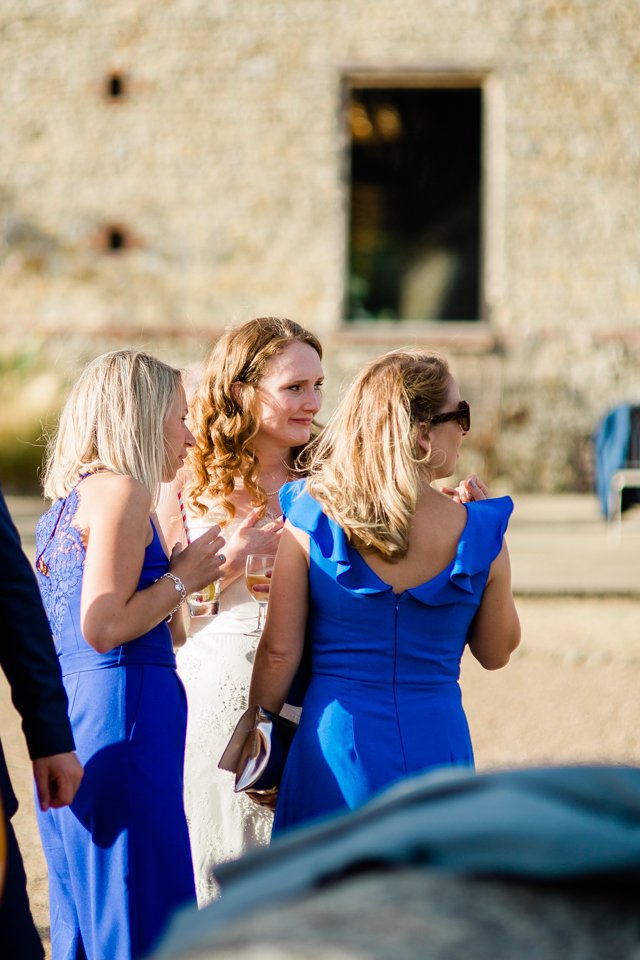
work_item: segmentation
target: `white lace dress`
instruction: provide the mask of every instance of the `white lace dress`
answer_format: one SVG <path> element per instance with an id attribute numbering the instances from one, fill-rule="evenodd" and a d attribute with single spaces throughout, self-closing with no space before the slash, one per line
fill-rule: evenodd
<path id="1" fill-rule="evenodd" d="M 234 794 L 232 773 L 218 770 L 217 764 L 239 717 L 246 707 L 252 668 L 258 637 L 247 635 L 256 626 L 258 610 L 241 576 L 221 593 L 220 614 L 199 624 L 192 620 L 192 635 L 177 653 L 178 671 L 187 691 L 188 715 L 185 766 L 185 806 L 189 827 L 199 907 L 217 897 L 218 887 L 211 871 L 219 863 L 237 858 L 252 846 L 269 844 L 273 816 L 271 812 L 258 806 L 242 794 Z M 225 528 L 225 537 L 234 530 L 232 524 Z M 192 534 L 197 536 L 198 529 L 192 524 Z"/>

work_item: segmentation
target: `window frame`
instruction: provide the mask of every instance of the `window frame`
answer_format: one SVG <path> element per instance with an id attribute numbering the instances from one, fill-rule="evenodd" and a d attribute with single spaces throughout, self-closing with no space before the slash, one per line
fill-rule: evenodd
<path id="1" fill-rule="evenodd" d="M 462 346 L 487 346 L 495 340 L 495 323 L 502 309 L 504 294 L 504 201 L 503 197 L 504 137 L 502 85 L 494 71 L 488 68 L 467 68 L 447 67 L 416 70 L 390 70 L 346 68 L 341 71 L 341 91 L 340 126 L 342 150 L 341 176 L 343 221 L 342 294 L 338 333 L 341 340 L 355 342 L 385 341 L 428 340 L 432 342 L 450 343 L 453 339 Z M 348 117 L 352 90 L 367 88 L 453 89 L 462 87 L 479 89 L 481 99 L 481 167 L 479 270 L 479 317 L 472 321 L 430 320 L 421 321 L 400 319 L 392 321 L 347 318 L 350 243 L 348 218 L 350 207 L 351 175 L 350 162 L 351 140 Z"/>

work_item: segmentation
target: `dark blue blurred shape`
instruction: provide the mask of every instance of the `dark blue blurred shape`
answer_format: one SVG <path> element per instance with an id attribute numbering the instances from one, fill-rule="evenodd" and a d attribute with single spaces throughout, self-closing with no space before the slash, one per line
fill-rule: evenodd
<path id="1" fill-rule="evenodd" d="M 359 809 L 283 835 L 268 848 L 254 851 L 238 861 L 219 867 L 216 873 L 222 887 L 222 898 L 201 911 L 183 911 L 173 926 L 156 960 L 169 960 L 205 945 L 213 947 L 230 922 L 250 916 L 253 911 L 310 893 L 348 875 L 372 869 L 407 866 L 476 877 L 506 877 L 535 882 L 601 879 L 606 887 L 614 880 L 626 887 L 636 885 L 640 871 L 640 769 L 627 767 L 582 766 L 515 770 L 481 775 L 454 769 L 432 772 L 395 785 Z"/>

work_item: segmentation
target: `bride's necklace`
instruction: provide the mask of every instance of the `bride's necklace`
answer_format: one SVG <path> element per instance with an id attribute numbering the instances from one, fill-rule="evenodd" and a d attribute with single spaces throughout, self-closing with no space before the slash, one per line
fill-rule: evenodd
<path id="1" fill-rule="evenodd" d="M 265 494 L 268 498 L 277 495 L 280 491 L 281 487 L 286 483 L 288 482 L 288 478 L 286 478 L 279 487 L 275 489 L 276 490 L 270 492 L 263 489 Z"/>
<path id="2" fill-rule="evenodd" d="M 279 486 L 274 490 L 270 492 L 263 488 L 263 490 L 267 498 L 277 495 L 284 484 L 287 483 L 290 477 L 290 472 L 288 469 L 285 478 Z"/>

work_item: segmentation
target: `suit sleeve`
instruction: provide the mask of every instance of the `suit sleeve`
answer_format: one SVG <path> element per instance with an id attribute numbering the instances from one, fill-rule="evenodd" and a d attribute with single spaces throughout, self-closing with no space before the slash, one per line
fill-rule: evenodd
<path id="1" fill-rule="evenodd" d="M 42 603 L 34 573 L 22 548 L 18 532 L 10 516 L 3 495 L 0 490 L 0 664 L 11 687 L 12 700 L 22 719 L 22 725 L 30 757 L 34 759 L 74 750 L 75 746 L 68 716 L 68 704 L 49 624 Z"/>

